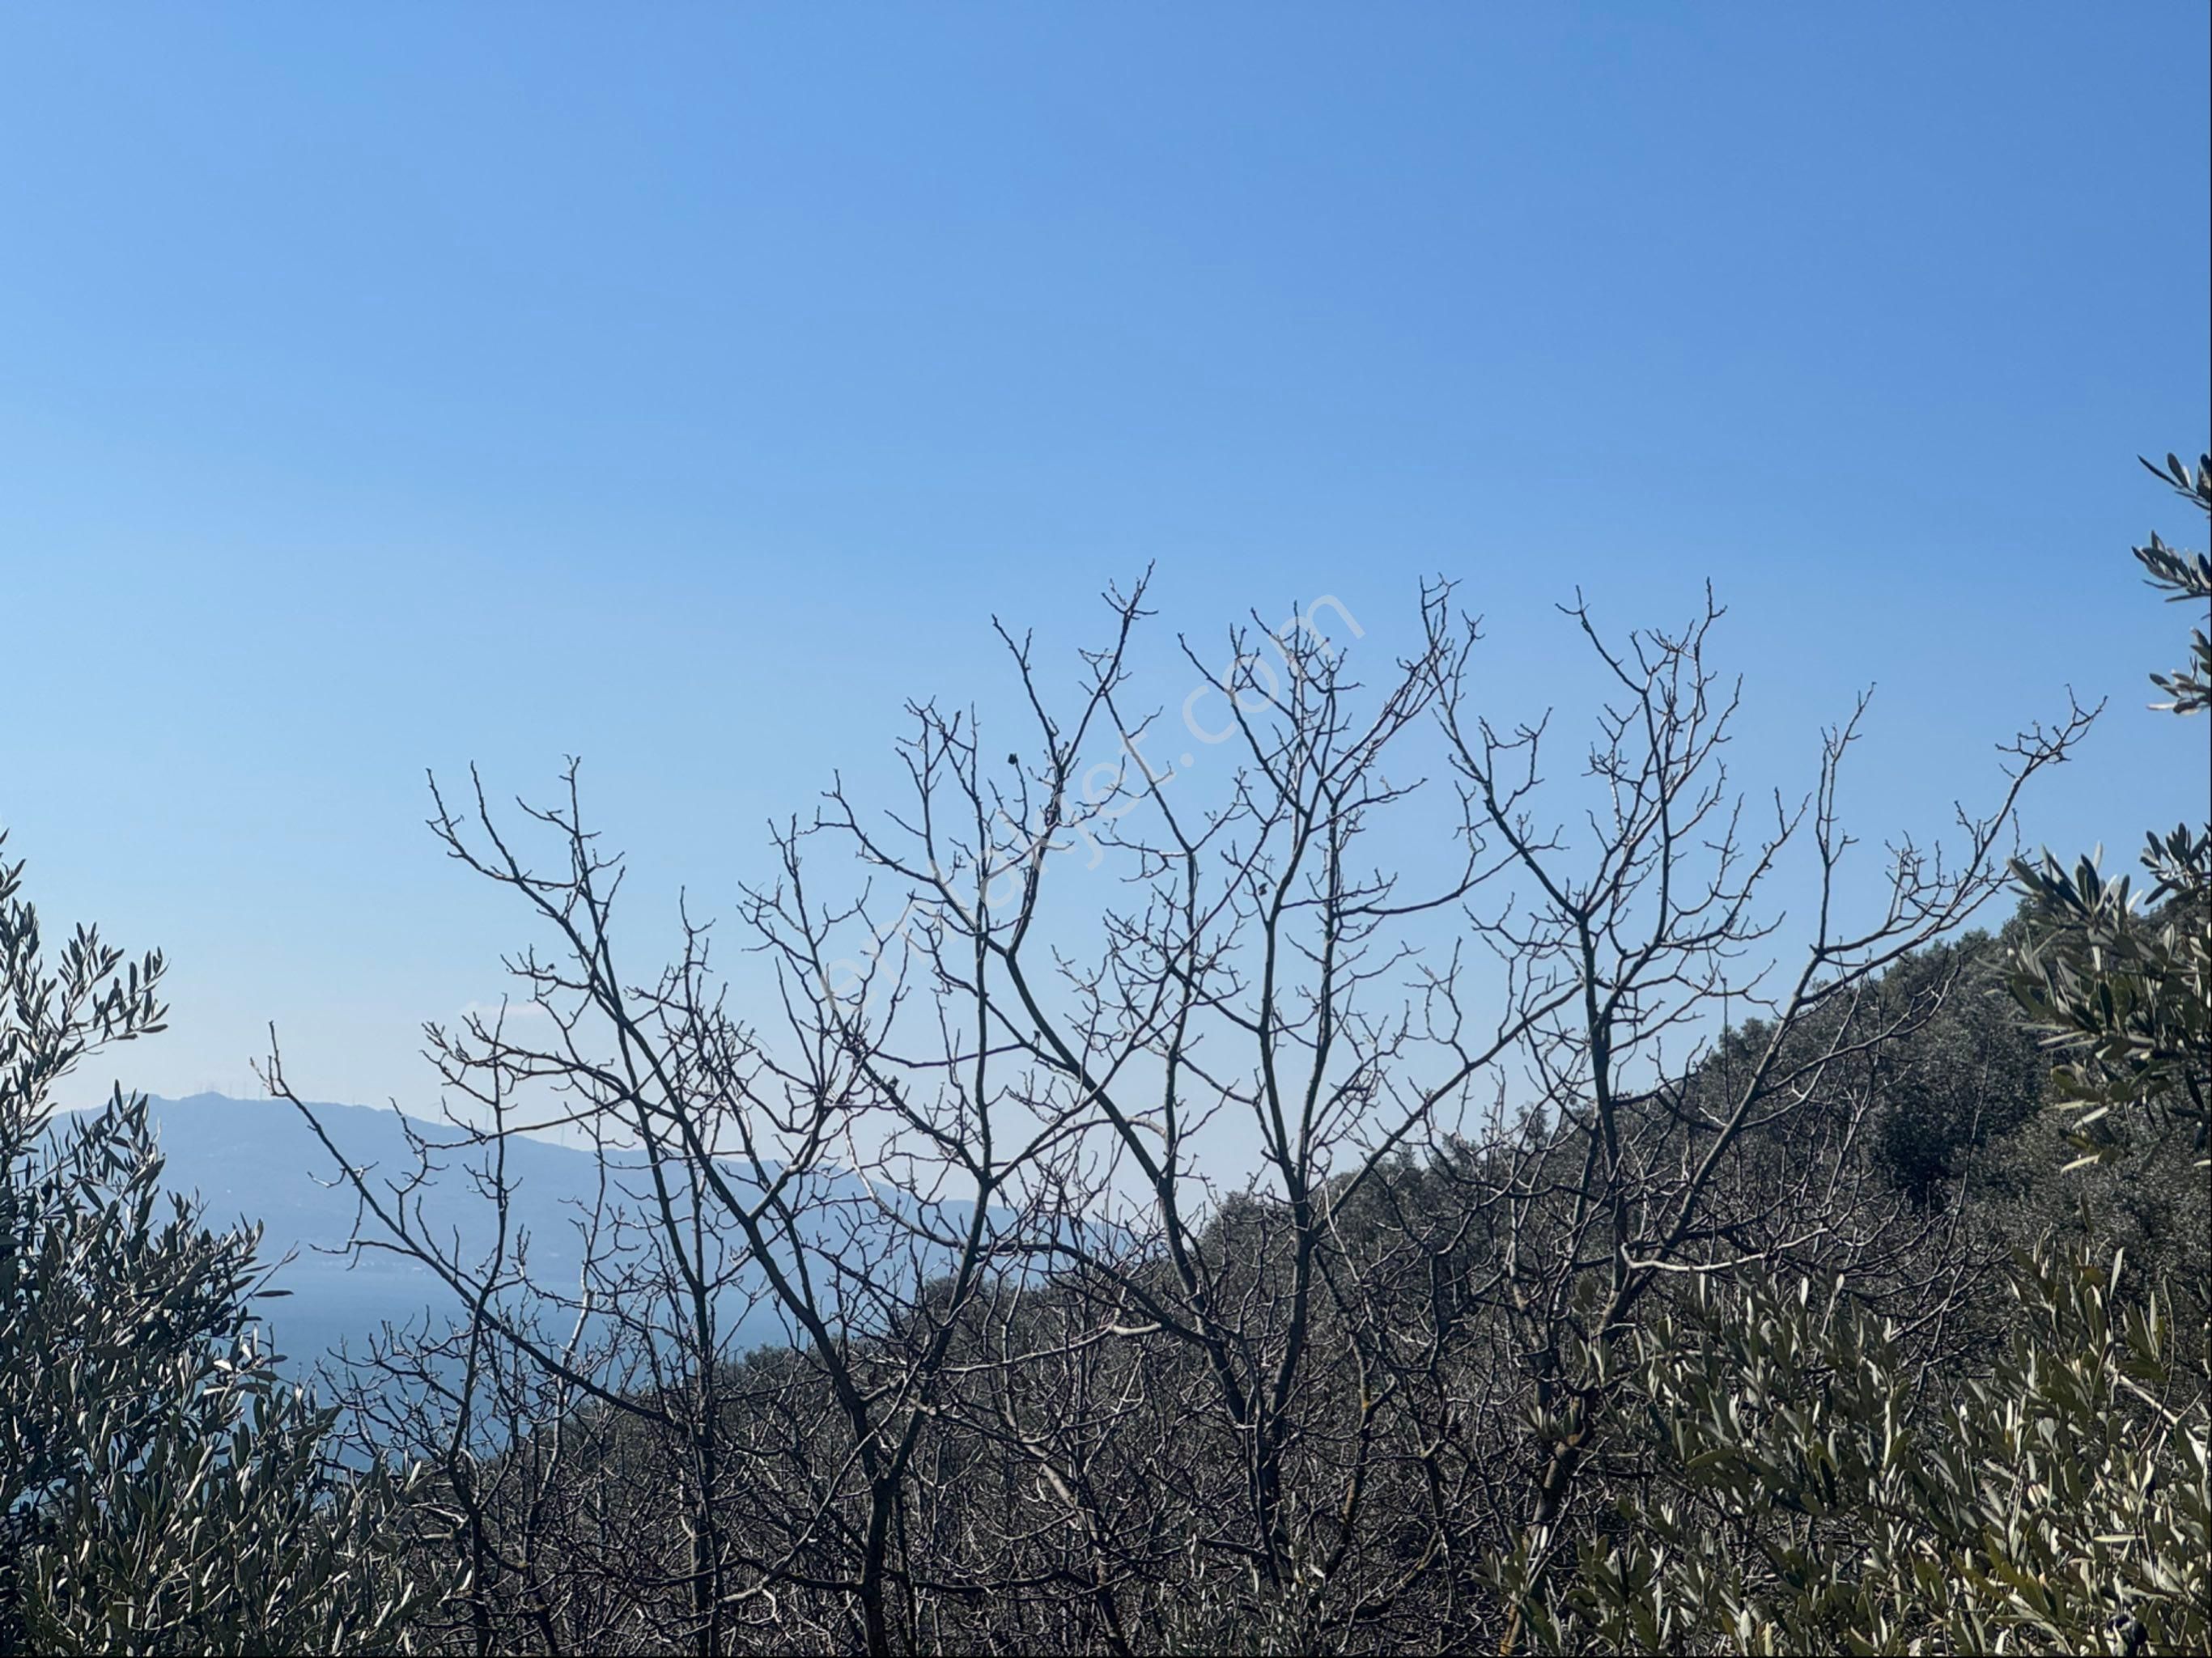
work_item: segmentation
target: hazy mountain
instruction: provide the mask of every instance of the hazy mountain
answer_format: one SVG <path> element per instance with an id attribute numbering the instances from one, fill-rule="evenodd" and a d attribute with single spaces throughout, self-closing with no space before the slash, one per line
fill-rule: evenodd
<path id="1" fill-rule="evenodd" d="M 258 1304 L 277 1346 L 297 1363 L 313 1361 L 342 1338 L 360 1340 L 386 1320 L 402 1322 L 431 1308 L 444 1313 L 452 1299 L 441 1284 L 420 1268 L 378 1251 L 349 1260 L 342 1251 L 353 1230 L 356 1205 L 350 1189 L 334 1185 L 337 1167 L 295 1108 L 284 1101 L 235 1099 L 208 1092 L 180 1100 L 153 1099 L 149 1107 L 166 1159 L 164 1185 L 202 1198 L 210 1225 L 242 1219 L 264 1224 L 264 1260 L 286 1260 L 270 1285 L 291 1293 Z M 587 1153 L 543 1141 L 518 1139 L 508 1149 L 508 1167 L 517 1182 L 517 1220 L 531 1230 L 533 1276 L 548 1284 L 573 1279 L 578 1264 L 572 1217 L 598 1187 L 596 1160 Z M 331 1103 L 316 1108 L 332 1139 L 348 1157 L 396 1177 L 414 1168 L 399 1113 Z M 441 1236 L 458 1236 L 465 1252 L 479 1251 L 492 1240 L 491 1215 L 459 1166 L 452 1166 L 422 1193 L 425 1214 Z"/>
<path id="2" fill-rule="evenodd" d="M 205 1223 L 216 1228 L 242 1220 L 263 1224 L 263 1262 L 277 1266 L 268 1287 L 289 1293 L 258 1301 L 255 1309 L 290 1370 L 305 1372 L 343 1339 L 356 1350 L 387 1321 L 396 1324 L 455 1311 L 453 1296 L 429 1272 L 384 1250 L 348 1255 L 357 1207 L 352 1190 L 337 1183 L 337 1166 L 295 1107 L 285 1102 L 202 1093 L 181 1099 L 151 1098 L 148 1110 L 165 1157 L 164 1186 L 203 1200 Z M 594 1153 L 520 1136 L 509 1142 L 506 1168 L 514 1184 L 513 1227 L 528 1235 L 531 1275 L 539 1284 L 573 1291 L 581 1266 L 577 1218 L 600 1194 L 601 1169 Z M 419 1194 L 422 1219 L 443 1240 L 457 1240 L 463 1260 L 478 1260 L 495 1240 L 495 1216 L 467 1172 L 476 1155 L 454 1154 Z M 313 1109 L 345 1157 L 396 1181 L 416 1167 L 404 1133 L 409 1120 L 392 1109 L 320 1103 Z M 809 1230 L 827 1243 L 858 1228 L 879 1238 L 906 1234 L 878 1207 L 882 1191 L 835 1174 L 819 1191 L 834 1200 Z M 788 1339 L 783 1323 L 765 1308 L 732 1309 L 732 1339 L 740 1347 Z M 899 1254 L 901 1278 L 949 1269 L 950 1259 L 931 1248 Z M 940 1227 L 963 1222 L 967 1205 L 927 1206 Z M 416 1121 L 415 1129 L 434 1140 L 452 1138 L 453 1130 Z M 609 1203 L 640 1213 L 619 1194 L 620 1166 Z M 750 1182 L 735 1168 L 728 1175 L 741 1188 Z"/>
<path id="3" fill-rule="evenodd" d="M 269 1287 L 290 1292 L 257 1304 L 277 1347 L 295 1368 L 306 1369 L 343 1339 L 359 1345 L 386 1321 L 398 1322 L 453 1310 L 453 1297 L 433 1275 L 385 1251 L 345 1254 L 357 1211 L 352 1190 L 336 1184 L 337 1166 L 295 1107 L 283 1101 L 236 1099 L 207 1092 L 179 1100 L 154 1098 L 149 1112 L 165 1155 L 164 1184 L 173 1191 L 200 1195 L 210 1225 L 254 1220 L 264 1224 L 264 1260 L 283 1263 Z M 506 1167 L 514 1186 L 512 1224 L 528 1235 L 532 1277 L 543 1285 L 574 1288 L 581 1262 L 576 1219 L 599 1194 L 600 1169 L 593 1153 L 520 1136 L 509 1143 Z M 466 1172 L 471 1158 L 456 1153 L 419 1193 L 423 1219 L 441 1239 L 457 1239 L 464 1260 L 477 1259 L 495 1241 L 495 1216 Z M 325 1103 L 314 1109 L 346 1158 L 398 1180 L 416 1168 L 404 1133 L 407 1120 L 393 1110 Z M 785 1333 L 773 1315 L 757 1309 L 733 1327 L 739 1345 L 781 1340 Z M 416 1121 L 415 1128 L 434 1139 L 451 1138 L 451 1130 Z M 831 1189 L 857 1198 L 859 1184 L 837 1180 Z"/>

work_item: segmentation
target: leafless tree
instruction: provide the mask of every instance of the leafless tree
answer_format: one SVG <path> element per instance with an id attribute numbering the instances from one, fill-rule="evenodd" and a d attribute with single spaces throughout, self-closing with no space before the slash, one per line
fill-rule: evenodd
<path id="1" fill-rule="evenodd" d="M 476 787 L 465 815 L 440 798 L 432 826 L 454 859 L 519 897 L 551 942 L 509 963 L 531 1019 L 486 1016 L 431 1035 L 451 1125 L 404 1171 L 344 1169 L 362 1208 L 356 1247 L 400 1252 L 445 1283 L 459 1315 L 448 1328 L 390 1333 L 367 1357 L 358 1419 L 440 1469 L 424 1546 L 458 1547 L 471 1568 L 454 1637 L 477 1649 L 1141 1649 L 1253 1640 L 1304 1649 L 1521 1639 L 1517 1607 L 1604 1513 L 1590 1488 L 1631 1455 L 1610 1421 L 1623 1340 L 1674 1285 L 1751 1259 L 1820 1272 L 1937 1322 L 1969 1272 L 1944 1213 L 1917 1210 L 1869 1174 L 1865 1061 L 1930 1016 L 1943 987 L 1902 1004 L 1869 993 L 1893 965 L 1964 921 L 2001 882 L 2020 788 L 2065 755 L 2087 716 L 2018 738 L 1993 807 L 1960 818 L 1947 852 L 1898 842 L 1877 914 L 1846 921 L 1838 787 L 1858 716 L 1826 737 L 1805 797 L 1748 808 L 1722 763 L 1736 695 L 1706 663 L 1712 604 L 1686 629 L 1608 644 L 1583 604 L 1569 609 L 1607 692 L 1575 821 L 1546 776 L 1545 722 L 1497 727 L 1472 706 L 1480 634 L 1441 586 L 1423 593 L 1414 647 L 1370 687 L 1314 626 L 1236 630 L 1223 671 L 1184 645 L 1235 764 L 1173 770 L 1145 758 L 1165 723 L 1133 686 L 1143 584 L 1109 594 L 1111 629 L 1062 706 L 1027 639 L 1001 631 L 1027 710 L 1012 752 L 966 708 L 911 707 L 901 799 L 872 804 L 843 785 L 775 835 L 777 879 L 747 894 L 734 920 L 774 989 L 744 1018 L 689 914 L 674 962 L 635 979 L 615 956 L 620 868 L 586 826 L 571 767 L 559 805 L 521 811 L 556 860 L 535 865 Z M 605 1187 L 575 1217 L 574 1273 L 554 1283 L 509 1221 L 517 1136 L 557 1130 L 598 1150 Z M 489 1249 L 466 1250 L 426 1223 L 422 1182 L 461 1159 L 497 1214 Z M 1791 933 L 1775 897 L 1794 880 L 1811 910 Z"/>

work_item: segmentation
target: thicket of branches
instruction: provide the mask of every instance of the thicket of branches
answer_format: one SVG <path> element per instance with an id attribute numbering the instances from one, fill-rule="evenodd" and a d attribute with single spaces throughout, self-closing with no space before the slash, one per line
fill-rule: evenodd
<path id="1" fill-rule="evenodd" d="M 151 1153 L 125 1102 L 102 1119 L 118 1184 L 52 1216 L 38 1100 L 61 1064 L 156 1021 L 150 987 L 88 942 L 47 979 L 19 906 L 9 934 L 9 1355 L 100 1273 L 140 1280 L 155 1259 L 201 1297 L 140 1350 L 193 1355 L 159 1384 L 82 1364 L 64 1401 L 6 1402 L 69 1455 L 9 1448 L 8 1513 L 26 1517 L 0 1590 L 39 1642 L 97 1645 L 90 1609 L 154 1595 L 151 1561 L 204 1560 L 241 1527 L 274 1559 L 253 1589 L 106 1626 L 114 1647 L 253 1644 L 264 1625 L 301 1645 L 553 1652 L 1603 1649 L 2197 1649 L 2206 1643 L 2206 835 L 2187 827 L 2152 839 L 2148 906 L 2093 870 L 2012 862 L 2017 800 L 2085 732 L 2079 708 L 2006 744 L 1989 799 L 1934 845 L 1893 839 L 1872 884 L 1838 806 L 1858 715 L 1825 736 L 1801 795 L 1741 790 L 1725 765 L 1735 692 L 1708 658 L 1715 606 L 1680 629 L 1610 637 L 1579 601 L 1567 611 L 1604 695 L 1594 738 L 1562 758 L 1547 724 L 1486 715 L 1470 689 L 1480 637 L 1442 587 L 1424 595 L 1417 647 L 1371 683 L 1314 627 L 1237 634 L 1218 687 L 1234 784 L 1196 797 L 1143 759 L 1156 720 L 1131 689 L 1143 587 L 1122 594 L 1065 704 L 1024 639 L 1005 636 L 1030 723 L 1012 752 L 965 710 L 913 707 L 900 800 L 872 805 L 842 788 L 777 837 L 778 873 L 714 930 L 687 916 L 673 961 L 633 966 L 617 926 L 621 866 L 589 828 L 573 768 L 556 802 L 502 813 L 479 785 L 436 801 L 444 848 L 532 918 L 514 1007 L 429 1035 L 450 1109 L 413 1171 L 350 1168 L 362 1248 L 398 1252 L 447 1286 L 451 1319 L 377 1336 L 320 1410 L 276 1388 L 246 1339 L 251 1241 L 150 1227 Z M 574 1217 L 582 1267 L 557 1283 L 532 1269 L 506 1155 L 515 1135 L 558 1127 L 601 1151 L 602 1199 Z M 246 1491 L 214 1519 L 165 1494 L 137 1551 L 104 1540 L 176 1451 L 82 1428 L 84 1400 L 174 1397 L 170 1433 L 211 1448 L 201 1489 Z M 465 1251 L 423 1220 L 419 1180 L 465 1165 L 497 1221 L 490 1250 Z M 2178 598 L 2212 598 L 2206 562 L 2153 541 L 2137 557 Z M 764 960 L 774 992 L 733 1006 L 715 946 Z M 2023 912 L 1997 938 L 1960 930 L 2009 884 Z M 2204 637 L 2191 667 L 2159 681 L 2180 711 L 2204 704 Z M 137 1218 L 70 1256 L 76 1213 Z M 2206 506 L 2206 466 L 2167 479 Z"/>

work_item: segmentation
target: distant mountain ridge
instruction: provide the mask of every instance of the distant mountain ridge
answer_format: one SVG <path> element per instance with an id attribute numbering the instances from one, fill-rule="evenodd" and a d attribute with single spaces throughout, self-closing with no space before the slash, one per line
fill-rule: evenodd
<path id="1" fill-rule="evenodd" d="M 343 1341 L 358 1355 L 386 1321 L 398 1326 L 459 1311 L 452 1291 L 422 1266 L 385 1249 L 349 1252 L 358 1201 L 313 1131 L 289 1102 L 203 1092 L 182 1098 L 149 1096 L 147 1113 L 164 1158 L 162 1186 L 201 1202 L 204 1224 L 219 1228 L 242 1221 L 263 1225 L 261 1261 L 272 1271 L 266 1288 L 287 1293 L 257 1300 L 252 1308 L 290 1372 L 305 1376 Z M 505 1165 L 512 1185 L 511 1234 L 527 1232 L 530 1278 L 543 1287 L 574 1292 L 583 1266 L 577 1219 L 597 1202 L 627 1210 L 633 1224 L 643 1221 L 641 1208 L 606 1188 L 598 1153 L 520 1134 L 507 1140 Z M 348 1161 L 396 1180 L 415 1170 L 408 1127 L 435 1143 L 453 1139 L 458 1131 L 386 1108 L 319 1102 L 312 1108 L 333 1143 Z M 495 1241 L 496 1216 L 456 1155 L 417 1193 L 422 1222 L 472 1266 Z M 834 1243 L 853 1224 L 904 1230 L 876 1206 L 883 1199 L 854 1175 L 827 1172 L 817 1193 L 839 1201 L 809 1227 L 810 1235 Z M 727 1333 L 733 1349 L 787 1341 L 791 1333 L 769 1305 L 733 1309 Z M 895 1268 L 902 1280 L 950 1269 L 951 1257 L 925 1245 Z M 939 1226 L 964 1224 L 967 1203 L 921 1204 L 888 1198 L 906 1216 L 928 1211 Z M 742 1190 L 751 1176 L 734 1165 L 728 1173 Z M 363 1236 L 380 1236 L 373 1219 Z"/>
<path id="2" fill-rule="evenodd" d="M 420 1266 L 380 1250 L 346 1254 L 358 1206 L 330 1156 L 289 1102 L 203 1093 L 179 1099 L 151 1097 L 148 1112 L 164 1156 L 163 1186 L 202 1200 L 206 1224 L 218 1227 L 241 1220 L 264 1225 L 262 1260 L 277 1267 L 270 1287 L 291 1293 L 257 1303 L 255 1309 L 292 1365 L 304 1370 L 343 1339 L 358 1350 L 386 1320 L 397 1323 L 453 1310 L 451 1292 Z M 547 1284 L 572 1283 L 580 1264 L 571 1217 L 599 1188 L 598 1161 L 591 1153 L 538 1139 L 519 1137 L 509 1144 L 507 1163 L 515 1182 L 516 1219 L 531 1232 L 532 1276 Z M 319 1102 L 314 1109 L 345 1157 L 396 1176 L 414 1167 L 402 1114 L 392 1109 Z M 487 1248 L 493 1236 L 491 1213 L 460 1169 L 451 1168 L 422 1193 L 425 1217 L 442 1236 L 458 1236 L 466 1256 Z M 449 1128 L 416 1120 L 412 1126 L 435 1139 L 451 1136 Z"/>
<path id="3" fill-rule="evenodd" d="M 209 1226 L 258 1222 L 264 1227 L 261 1260 L 274 1270 L 267 1288 L 289 1293 L 256 1301 L 254 1310 L 290 1370 L 304 1374 L 344 1340 L 356 1354 L 380 1327 L 457 1312 L 451 1290 L 422 1266 L 386 1250 L 348 1251 L 357 1213 L 357 1199 L 297 1108 L 283 1100 L 243 1100 L 205 1091 L 180 1099 L 149 1096 L 148 1112 L 165 1160 L 163 1187 L 199 1199 Z M 583 1262 L 576 1219 L 603 1195 L 600 1162 L 593 1152 L 520 1134 L 507 1141 L 505 1167 L 512 1184 L 511 1230 L 527 1233 L 530 1277 L 544 1287 L 574 1291 Z M 404 1177 L 416 1167 L 405 1133 L 410 1126 L 434 1142 L 453 1138 L 450 1127 L 406 1117 L 394 1109 L 318 1102 L 313 1107 L 331 1139 L 348 1160 L 391 1179 Z M 488 1252 L 495 1238 L 496 1217 L 456 1156 L 416 1193 L 423 1224 L 471 1264 Z M 729 1335 L 738 1346 L 781 1342 L 787 1334 L 775 1313 L 762 1306 L 734 1319 Z M 848 1176 L 831 1176 L 833 1190 L 860 1193 Z M 950 1204 L 941 1212 L 949 1218 L 966 1206 Z M 372 1219 L 364 1236 L 379 1236 Z"/>

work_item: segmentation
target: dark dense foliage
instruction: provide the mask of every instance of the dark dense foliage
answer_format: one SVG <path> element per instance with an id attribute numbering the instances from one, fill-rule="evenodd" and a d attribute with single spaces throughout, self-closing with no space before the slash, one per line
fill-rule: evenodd
<path id="1" fill-rule="evenodd" d="M 2209 1645 L 2208 946 L 2212 838 L 2189 825 L 2151 837 L 2144 898 L 2088 865 L 2008 861 L 2015 797 L 2086 726 L 2079 710 L 2009 744 L 1998 799 L 1942 852 L 1899 841 L 1872 914 L 1849 915 L 1835 790 L 1856 722 L 1830 734 L 1804 799 L 1747 806 L 1722 765 L 1734 696 L 1705 657 L 1711 622 L 1611 643 L 1575 608 L 1607 701 L 1576 795 L 1546 780 L 1542 724 L 1495 724 L 1472 707 L 1465 670 L 1478 636 L 1431 594 L 1422 649 L 1370 688 L 1310 624 L 1237 641 L 1216 698 L 1242 770 L 1209 806 L 1146 764 L 1124 668 L 1141 588 L 1063 711 L 1009 638 L 1036 724 L 1027 756 L 981 743 L 970 716 L 915 708 L 903 806 L 868 814 L 839 794 L 781 840 L 781 874 L 734 919 L 776 973 L 772 1019 L 730 1011 L 701 925 L 652 973 L 618 965 L 615 861 L 567 797 L 512 829 L 483 797 L 433 820 L 447 851 L 532 914 L 545 943 L 515 959 L 518 1011 L 429 1033 L 453 1113 L 417 1170 L 473 1169 L 497 1242 L 465 1253 L 425 1221 L 408 1170 L 351 1169 L 363 1247 L 400 1252 L 447 1286 L 450 1320 L 379 1334 L 312 1400 L 273 1378 L 244 1313 L 257 1242 L 161 1203 L 143 1112 L 123 1096 L 58 1138 L 46 1133 L 52 1084 L 98 1046 L 158 1029 L 158 957 L 134 965 L 82 933 L 48 967 L 14 866 L 0 872 L 0 1352 L 1 1612 L 8 1641 L 52 1650 L 859 1651 L 2201 1651 Z M 509 1140 L 556 1124 L 607 1152 L 605 1199 L 577 1211 L 581 1272 L 548 1283 L 510 1213 Z M 1771 966 L 1777 872 L 1802 853 L 1819 907 L 1794 966 Z M 2170 597 L 2212 600 L 2212 565 L 2153 540 L 2137 559 Z M 1426 890 L 1389 873 L 1393 835 L 1455 850 Z M 2200 632 L 2192 665 L 2157 680 L 2177 713 L 2203 709 L 2212 665 Z M 1073 845 L 1121 878 L 1107 905 L 1063 875 Z M 1207 1174 L 1223 1144 L 1257 1147 L 1258 1173 L 1232 1187 Z M 1961 929 L 2009 884 L 2020 909 L 1996 935 Z M 827 847 L 873 880 L 838 895 L 818 872 Z M 2209 510 L 2212 479 L 2173 460 L 2160 476 Z M 765 1311 L 789 1339 L 753 1348 L 735 1332 Z"/>

